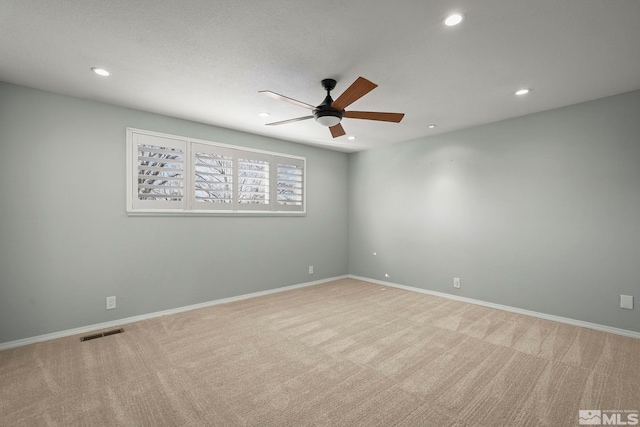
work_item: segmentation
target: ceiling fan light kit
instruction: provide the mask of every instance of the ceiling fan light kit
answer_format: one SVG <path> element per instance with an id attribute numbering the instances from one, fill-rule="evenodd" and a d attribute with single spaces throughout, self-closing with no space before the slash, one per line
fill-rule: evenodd
<path id="1" fill-rule="evenodd" d="M 315 118 L 316 122 L 321 125 L 329 128 L 333 138 L 345 135 L 346 133 L 342 127 L 341 122 L 343 117 L 349 118 L 390 122 L 399 123 L 405 115 L 401 113 L 363 112 L 359 111 L 345 111 L 345 108 L 377 87 L 377 85 L 360 76 L 347 90 L 334 101 L 329 93 L 335 88 L 337 82 L 333 79 L 325 79 L 321 81 L 322 87 L 326 90 L 327 94 L 323 102 L 319 105 L 315 107 L 309 104 L 269 91 L 260 91 L 259 93 L 305 108 L 312 110 L 312 115 L 276 122 L 265 124 L 269 126 L 280 125 Z"/>
<path id="2" fill-rule="evenodd" d="M 314 114 L 317 123 L 323 126 L 327 127 L 331 127 L 339 124 L 342 118 L 342 114 L 339 112 L 325 111 L 320 111 Z"/>

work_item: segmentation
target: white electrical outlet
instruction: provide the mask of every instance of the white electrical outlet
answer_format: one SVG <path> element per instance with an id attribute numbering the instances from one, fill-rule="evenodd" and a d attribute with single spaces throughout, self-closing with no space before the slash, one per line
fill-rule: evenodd
<path id="1" fill-rule="evenodd" d="M 633 309 L 633 296 L 625 295 L 620 295 L 620 307 L 626 309 Z"/>
<path id="2" fill-rule="evenodd" d="M 111 296 L 106 298 L 106 308 L 107 310 L 116 308 L 116 296 Z"/>
<path id="3" fill-rule="evenodd" d="M 453 284 L 454 288 L 459 288 L 461 287 L 460 278 L 454 278 L 453 280 Z"/>
<path id="4" fill-rule="evenodd" d="M 311 264 L 308 268 L 308 274 L 310 274 L 310 275 L 314 273 L 314 268 Z"/>

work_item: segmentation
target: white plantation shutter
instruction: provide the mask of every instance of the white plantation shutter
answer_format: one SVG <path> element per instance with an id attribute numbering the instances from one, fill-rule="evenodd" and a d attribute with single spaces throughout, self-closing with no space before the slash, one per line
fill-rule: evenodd
<path id="1" fill-rule="evenodd" d="M 236 150 L 238 183 L 237 194 L 238 210 L 270 210 L 270 169 L 272 161 L 272 156 L 266 154 L 260 153 Z"/>
<path id="2" fill-rule="evenodd" d="M 194 197 L 193 209 L 200 210 L 235 210 L 234 195 L 236 191 L 235 186 L 237 179 L 234 175 L 236 168 L 233 154 L 233 150 L 210 145 L 193 143 L 192 148 L 192 165 Z"/>
<path id="3" fill-rule="evenodd" d="M 134 134 L 132 147 L 133 151 L 132 156 L 134 164 L 134 169 L 132 183 L 132 208 L 137 209 L 183 209 L 185 205 L 185 159 L 186 143 L 183 141 L 155 136 L 140 134 Z"/>
<path id="4" fill-rule="evenodd" d="M 304 158 L 193 139 L 128 128 L 127 133 L 127 212 L 131 215 L 151 215 L 155 214 L 182 215 L 186 214 L 257 215 L 267 214 L 296 215 L 305 214 L 305 168 L 306 162 Z"/>
<path id="5" fill-rule="evenodd" d="M 300 159 L 278 156 L 274 156 L 274 162 L 277 168 L 276 187 L 276 206 L 275 210 L 284 211 L 303 211 L 304 205 L 304 176 L 304 160 Z"/>

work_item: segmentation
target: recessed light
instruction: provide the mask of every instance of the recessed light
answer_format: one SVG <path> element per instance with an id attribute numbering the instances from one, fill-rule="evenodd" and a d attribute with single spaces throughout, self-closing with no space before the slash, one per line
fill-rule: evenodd
<path id="1" fill-rule="evenodd" d="M 530 89 L 524 88 L 519 90 L 518 90 L 514 93 L 519 96 L 527 94 L 530 92 Z"/>
<path id="2" fill-rule="evenodd" d="M 444 23 L 445 25 L 450 26 L 454 26 L 460 24 L 464 18 L 464 14 L 456 12 L 449 15 L 445 18 Z"/>
<path id="3" fill-rule="evenodd" d="M 260 112 L 258 115 L 261 117 L 265 117 L 265 118 L 270 116 L 270 113 L 266 112 Z"/>
<path id="4" fill-rule="evenodd" d="M 429 127 L 427 128 L 432 129 L 436 127 L 436 125 L 434 124 L 432 124 L 427 126 Z"/>
<path id="5" fill-rule="evenodd" d="M 352 136 L 348 136 L 348 140 L 355 140 L 356 138 L 356 136 L 350 135 Z"/>
<path id="6" fill-rule="evenodd" d="M 110 72 L 107 70 L 103 68 L 98 67 L 94 67 L 91 69 L 95 74 L 105 77 L 110 76 Z"/>

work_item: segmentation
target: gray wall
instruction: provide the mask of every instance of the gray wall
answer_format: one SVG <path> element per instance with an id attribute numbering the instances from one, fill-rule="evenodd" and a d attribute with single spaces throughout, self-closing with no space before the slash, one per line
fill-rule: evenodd
<path id="1" fill-rule="evenodd" d="M 233 296 L 347 274 L 347 179 L 348 155 L 340 153 L 114 106 L 68 97 L 0 82 L 0 343 Z M 125 212 L 125 130 L 127 126 L 307 157 L 307 217 L 128 217 Z M 117 309 L 105 310 L 105 296 L 117 295 Z M 314 265 L 314 275 L 308 275 L 308 265 Z"/>
<path id="2" fill-rule="evenodd" d="M 352 274 L 635 331 L 640 331 L 640 114 L 640 91 L 500 122 L 351 155 L 349 163 L 349 269 Z M 619 308 L 619 294 L 635 295 L 636 309 L 632 311 Z M 453 277 L 461 277 L 462 288 L 457 290 L 451 286 Z"/>

